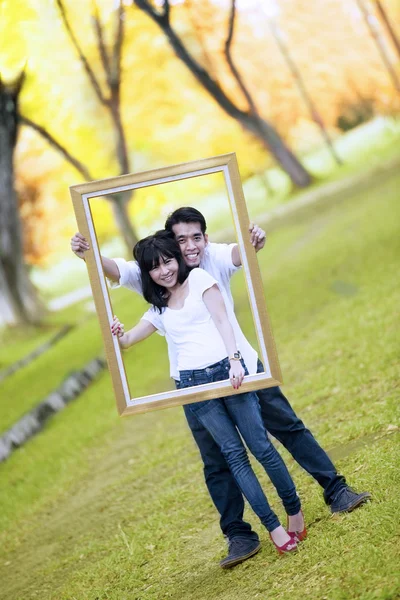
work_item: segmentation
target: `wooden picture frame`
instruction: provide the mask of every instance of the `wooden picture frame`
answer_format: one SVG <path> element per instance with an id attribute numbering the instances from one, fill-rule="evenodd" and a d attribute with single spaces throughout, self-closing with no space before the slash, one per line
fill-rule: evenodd
<path id="1" fill-rule="evenodd" d="M 206 400 L 213 398 L 256 390 L 282 384 L 282 378 L 275 345 L 266 306 L 261 276 L 255 250 L 250 242 L 248 228 L 250 223 L 235 153 L 231 153 L 213 157 L 137 173 L 129 174 L 72 186 L 70 191 L 79 231 L 89 241 L 90 249 L 86 254 L 86 260 L 91 286 L 105 346 L 105 350 L 119 414 L 124 416 Z M 265 372 L 246 376 L 239 390 L 234 390 L 228 380 L 199 386 L 164 392 L 136 398 L 132 397 L 125 370 L 118 339 L 112 335 L 110 327 L 113 319 L 113 314 L 108 288 L 102 267 L 101 258 L 90 206 L 90 199 L 111 194 L 205 175 L 222 172 L 224 177 L 243 267 L 262 363 L 267 366 Z"/>

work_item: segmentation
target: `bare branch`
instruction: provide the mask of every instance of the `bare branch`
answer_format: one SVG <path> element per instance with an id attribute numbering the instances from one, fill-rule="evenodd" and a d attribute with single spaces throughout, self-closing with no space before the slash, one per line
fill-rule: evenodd
<path id="1" fill-rule="evenodd" d="M 121 174 L 129 172 L 129 157 L 124 128 L 121 116 L 120 94 L 121 80 L 121 60 L 124 35 L 124 20 L 125 14 L 122 0 L 120 0 L 117 15 L 116 30 L 113 51 L 111 71 L 109 83 L 110 89 L 110 95 L 109 108 L 111 117 L 114 125 L 116 137 L 117 151 L 117 156 Z"/>
<path id="2" fill-rule="evenodd" d="M 193 14 L 193 3 L 189 0 L 184 4 L 184 5 L 188 13 L 191 25 L 197 37 L 198 42 L 201 48 L 203 56 L 203 63 L 206 67 L 209 74 L 214 78 L 215 73 L 215 69 L 209 53 L 205 43 L 204 38 L 201 32 L 201 28 L 199 27 Z"/>
<path id="3" fill-rule="evenodd" d="M 387 11 L 380 0 L 376 0 L 375 3 L 377 11 L 380 16 L 395 47 L 400 58 L 400 39 L 397 34 L 388 15 Z"/>
<path id="4" fill-rule="evenodd" d="M 101 23 L 97 4 L 95 0 L 93 0 L 93 8 L 94 6 L 93 15 L 93 22 L 97 40 L 97 44 L 99 53 L 108 84 L 110 85 L 110 80 L 111 74 L 109 58 L 106 46 L 104 42 L 103 27 Z"/>
<path id="5" fill-rule="evenodd" d="M 249 115 L 237 107 L 225 93 L 217 81 L 212 78 L 209 74 L 196 60 L 190 53 L 179 37 L 176 32 L 170 25 L 165 23 L 159 14 L 154 10 L 147 0 L 134 0 L 135 4 L 156 22 L 167 37 L 177 57 L 184 62 L 198 82 L 209 92 L 216 101 L 231 117 L 239 119 Z"/>
<path id="6" fill-rule="evenodd" d="M 118 9 L 117 14 L 117 22 L 113 53 L 112 69 L 111 73 L 110 88 L 120 87 L 121 73 L 121 59 L 122 49 L 124 34 L 124 28 L 125 12 L 122 0 L 120 0 Z"/>
<path id="7" fill-rule="evenodd" d="M 30 120 L 30 119 L 20 114 L 20 120 L 21 124 L 25 125 L 34 129 L 38 133 L 55 149 L 61 153 L 64 157 L 82 176 L 85 180 L 89 181 L 94 179 L 91 175 L 86 166 L 82 164 L 79 160 L 72 156 L 70 152 L 63 146 L 43 127 Z"/>
<path id="8" fill-rule="evenodd" d="M 250 111 L 253 115 L 258 116 L 258 111 L 250 93 L 244 83 L 242 78 L 233 61 L 231 53 L 231 46 L 233 41 L 236 13 L 236 5 L 235 0 L 231 0 L 231 9 L 228 27 L 228 33 L 225 45 L 225 56 L 230 69 L 235 79 L 247 101 Z"/>
<path id="9" fill-rule="evenodd" d="M 165 18 L 165 10 L 162 16 L 152 8 L 147 0 L 134 0 L 136 6 L 153 19 L 164 33 L 177 57 L 185 64 L 195 78 L 229 116 L 239 121 L 246 130 L 257 136 L 271 152 L 277 161 L 289 175 L 296 186 L 305 187 L 311 183 L 310 175 L 282 139 L 273 125 L 259 116 L 256 112 L 245 111 L 238 107 L 226 94 L 219 83 L 213 79 L 210 75 L 195 59 L 188 50 L 169 22 Z"/>
<path id="10" fill-rule="evenodd" d="M 166 26 L 170 24 L 170 7 L 169 0 L 164 0 L 164 12 L 160 13 L 153 9 L 152 5 L 146 0 L 134 0 L 135 4 L 142 10 L 152 18 L 161 26 Z"/>
<path id="11" fill-rule="evenodd" d="M 400 80 L 395 69 L 385 43 L 381 36 L 379 28 L 376 23 L 376 20 L 371 12 L 369 7 L 365 0 L 357 0 L 358 7 L 364 18 L 365 22 L 376 45 L 382 60 L 394 85 L 395 89 L 400 93 Z"/>
<path id="12" fill-rule="evenodd" d="M 165 22 L 165 23 L 169 24 L 170 20 L 170 7 L 169 0 L 164 0 L 164 10 L 163 19 Z"/>
<path id="13" fill-rule="evenodd" d="M 72 29 L 66 14 L 65 8 L 62 0 L 56 0 L 65 26 L 72 43 L 76 50 L 82 63 L 93 88 L 100 102 L 104 105 L 108 105 L 108 100 L 104 96 L 102 92 L 98 81 L 86 57 L 83 52 L 75 35 Z"/>
<path id="14" fill-rule="evenodd" d="M 235 0 L 231 0 L 231 10 L 229 19 L 228 30 L 228 35 L 225 44 L 225 50 L 226 52 L 230 52 L 230 48 L 233 38 L 235 22 L 236 14 L 236 4 Z"/>
<path id="15" fill-rule="evenodd" d="M 25 67 L 16 78 L 12 81 L 6 84 L 2 78 L 0 72 L 0 92 L 6 90 L 11 91 L 14 97 L 17 98 L 25 81 L 26 76 Z"/>

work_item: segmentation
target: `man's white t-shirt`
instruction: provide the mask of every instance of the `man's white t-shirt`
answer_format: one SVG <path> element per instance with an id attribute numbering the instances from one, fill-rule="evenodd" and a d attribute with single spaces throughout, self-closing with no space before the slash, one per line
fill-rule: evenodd
<path id="1" fill-rule="evenodd" d="M 230 277 L 241 268 L 234 265 L 232 261 L 232 250 L 235 244 L 229 244 L 207 243 L 200 266 L 216 280 L 224 299 L 229 319 L 235 334 L 238 349 L 241 353 L 250 375 L 257 373 L 257 352 L 253 349 L 241 330 L 234 311 L 234 304 L 230 286 Z M 138 264 L 133 261 L 127 261 L 121 258 L 114 259 L 118 267 L 120 274 L 119 284 L 111 283 L 111 287 L 123 286 L 142 295 L 141 276 Z M 166 335 L 170 365 L 170 373 L 172 378 L 179 380 L 179 371 L 177 367 L 176 351 L 173 343 L 167 332 Z"/>
<path id="2" fill-rule="evenodd" d="M 174 345 L 178 371 L 197 369 L 202 369 L 220 361 L 228 356 L 224 342 L 203 300 L 203 293 L 217 283 L 213 277 L 201 268 L 194 268 L 188 275 L 188 294 L 184 301 L 183 306 L 179 309 L 164 308 L 160 314 L 158 308 L 152 307 L 143 315 L 142 319 L 149 321 L 162 333 L 167 333 Z"/>

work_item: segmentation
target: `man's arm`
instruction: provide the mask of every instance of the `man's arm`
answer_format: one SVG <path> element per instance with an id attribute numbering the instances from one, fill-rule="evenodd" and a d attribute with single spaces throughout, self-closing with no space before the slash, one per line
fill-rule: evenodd
<path id="1" fill-rule="evenodd" d="M 250 237 L 250 241 L 253 246 L 257 252 L 262 249 L 265 245 L 266 239 L 266 235 L 265 231 L 255 224 L 251 223 L 249 227 Z M 233 264 L 237 267 L 241 266 L 241 259 L 238 246 L 236 243 L 232 250 L 232 260 Z"/>
<path id="2" fill-rule="evenodd" d="M 102 264 L 104 273 L 107 278 L 115 282 L 115 283 L 119 283 L 120 279 L 120 272 L 118 267 L 116 263 L 113 259 L 110 259 L 101 255 Z"/>
<path id="3" fill-rule="evenodd" d="M 87 241 L 81 233 L 77 232 L 71 239 L 71 248 L 74 253 L 80 258 L 85 260 L 85 252 L 89 249 L 89 245 Z M 119 284 L 120 278 L 120 272 L 118 267 L 115 261 L 106 257 L 101 256 L 102 263 L 105 276 L 109 279 Z"/>

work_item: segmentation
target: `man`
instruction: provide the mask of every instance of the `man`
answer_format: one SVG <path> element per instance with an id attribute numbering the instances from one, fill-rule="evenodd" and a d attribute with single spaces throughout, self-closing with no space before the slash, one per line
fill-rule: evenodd
<path id="1" fill-rule="evenodd" d="M 261 390 L 257 392 L 266 429 L 291 453 L 293 457 L 324 489 L 324 499 L 333 512 L 349 512 L 366 502 L 370 495 L 366 492 L 358 494 L 348 486 L 344 477 L 338 473 L 326 453 L 319 445 L 311 433 L 297 416 L 278 386 Z M 165 228 L 174 234 L 188 268 L 201 267 L 211 274 L 219 283 L 240 350 L 250 374 L 264 371 L 263 366 L 243 334 L 235 317 L 229 279 L 242 264 L 237 244 L 219 244 L 209 243 L 204 216 L 194 208 L 185 207 L 176 210 L 167 219 Z M 220 515 L 220 526 L 229 543 L 228 555 L 220 562 L 222 568 L 232 567 L 257 553 L 260 548 L 259 538 L 248 523 L 243 521 L 244 503 L 242 495 L 219 448 L 210 435 L 184 405 L 185 415 L 203 460 L 205 480 L 212 499 Z M 141 294 L 140 271 L 136 262 L 102 257 L 103 268 L 106 276 L 115 283 Z M 265 232 L 257 226 L 250 225 L 250 240 L 257 252 L 265 246 Z M 71 240 L 71 248 L 76 255 L 83 259 L 89 244 L 78 232 Z M 180 379 L 176 369 L 173 344 L 168 343 L 171 373 L 175 380 Z M 294 530 L 302 531 L 302 523 L 292 523 Z"/>

